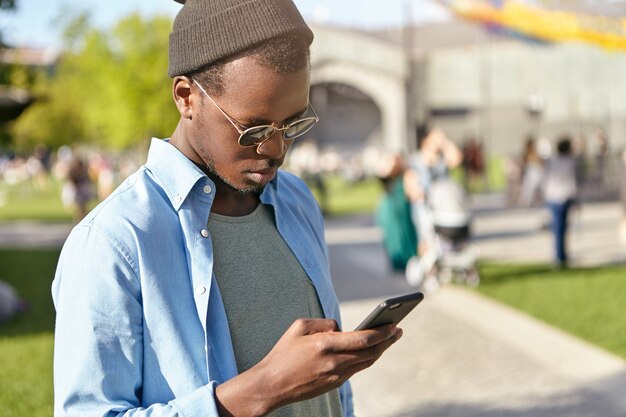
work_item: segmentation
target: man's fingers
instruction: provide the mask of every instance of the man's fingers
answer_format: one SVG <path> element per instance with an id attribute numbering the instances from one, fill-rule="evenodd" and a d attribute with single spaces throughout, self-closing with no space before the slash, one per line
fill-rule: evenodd
<path id="1" fill-rule="evenodd" d="M 402 330 L 397 328 L 397 332 L 393 336 L 365 349 L 341 351 L 334 354 L 335 360 L 339 363 L 346 363 L 350 366 L 354 364 L 378 359 L 391 345 L 401 338 L 402 334 Z"/>
<path id="2" fill-rule="evenodd" d="M 327 370 L 330 375 L 335 375 L 339 378 L 345 380 L 349 379 L 354 374 L 372 366 L 389 347 L 401 337 L 402 332 L 400 331 L 392 337 L 378 344 L 367 349 L 333 354 L 332 360 L 327 363 L 329 367 Z"/>
<path id="3" fill-rule="evenodd" d="M 289 329 L 290 332 L 293 332 L 298 335 L 307 335 L 317 333 L 338 331 L 339 327 L 336 321 L 332 319 L 297 319 L 292 325 Z"/>
<path id="4" fill-rule="evenodd" d="M 373 329 L 363 330 L 351 332 L 336 333 L 328 335 L 325 346 L 327 351 L 332 352 L 343 352 L 365 350 L 392 339 L 395 337 L 399 338 L 402 333 L 401 329 L 392 324 Z"/>

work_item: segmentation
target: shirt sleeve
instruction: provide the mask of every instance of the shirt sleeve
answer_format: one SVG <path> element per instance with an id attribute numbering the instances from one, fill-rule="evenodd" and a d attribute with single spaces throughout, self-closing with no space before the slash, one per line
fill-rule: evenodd
<path id="1" fill-rule="evenodd" d="M 340 387 L 340 398 L 344 417 L 355 417 L 354 415 L 353 402 L 353 398 L 351 386 L 349 380 Z"/>
<path id="2" fill-rule="evenodd" d="M 57 314 L 56 319 L 54 361 L 54 413 L 55 417 L 68 416 L 151 416 L 218 417 L 214 396 L 214 389 L 217 384 L 213 382 L 164 403 L 142 406 L 143 332 L 143 316 L 141 290 L 135 263 L 125 248 L 103 230 L 88 226 L 79 226 L 70 235 L 62 251 L 52 287 L 52 294 Z"/>

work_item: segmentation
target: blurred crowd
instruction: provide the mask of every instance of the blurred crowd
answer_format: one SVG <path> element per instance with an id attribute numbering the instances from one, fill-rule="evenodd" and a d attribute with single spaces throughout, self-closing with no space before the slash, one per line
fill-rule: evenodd
<path id="1" fill-rule="evenodd" d="M 322 150 L 313 138 L 305 139 L 293 148 L 286 162 L 289 169 L 305 179 L 313 189 L 317 189 L 322 208 L 326 211 L 328 202 L 327 178 L 331 175 L 338 175 L 349 181 L 356 181 L 373 176 L 379 179 L 384 192 L 376 213 L 377 222 L 383 231 L 385 248 L 392 269 L 404 272 L 411 283 L 423 285 L 428 276 L 430 264 L 441 265 L 442 249 L 440 244 L 444 236 L 453 249 L 463 247 L 460 243 L 469 241 L 471 213 L 469 202 L 470 193 L 492 191 L 493 182 L 498 182 L 488 168 L 489 164 L 480 138 L 468 136 L 457 142 L 449 139 L 443 131 L 435 127 L 419 126 L 416 133 L 417 149 L 409 154 L 391 153 L 375 147 L 367 147 L 358 153 L 348 155 L 331 148 Z M 568 267 L 566 237 L 569 223 L 583 201 L 614 199 L 619 191 L 624 211 L 624 220 L 621 226 L 622 234 L 626 242 L 626 148 L 621 154 L 611 149 L 606 130 L 599 128 L 587 138 L 565 134 L 551 138 L 526 136 L 517 155 L 507 155 L 500 160 L 501 174 L 508 206 L 521 208 L 546 207 L 546 228 L 550 229 L 554 237 L 554 259 L 557 266 Z M 464 265 L 463 275 L 470 276 L 475 273 L 469 260 Z M 423 260 L 429 256 L 438 258 L 424 264 Z M 445 193 L 432 188 L 445 189 Z M 438 245 L 435 255 L 432 249 Z"/>
<path id="2" fill-rule="evenodd" d="M 0 154 L 0 184 L 12 187 L 31 183 L 35 192 L 46 193 L 59 188 L 61 201 L 66 209 L 71 212 L 76 222 L 83 218 L 92 203 L 102 200 L 107 197 L 120 182 L 139 167 L 138 158 L 132 154 L 115 154 L 87 148 L 64 146 L 53 152 L 44 145 L 39 144 L 30 155 L 17 155 L 11 152 Z M 0 190 L 0 206 L 11 203 L 1 188 Z"/>
<path id="3" fill-rule="evenodd" d="M 323 211 L 328 214 L 328 177 L 337 176 L 350 183 L 374 177 L 379 179 L 384 192 L 377 214 L 378 221 L 385 232 L 385 244 L 392 268 L 405 271 L 411 257 L 422 258 L 432 244 L 434 232 L 432 206 L 435 202 L 429 196 L 431 185 L 443 179 L 462 186 L 463 192 L 456 193 L 463 202 L 443 201 L 458 212 L 467 211 L 467 196 L 473 192 L 490 191 L 492 179 L 481 139 L 468 135 L 457 144 L 436 127 L 419 126 L 416 133 L 417 142 L 416 150 L 407 155 L 389 152 L 375 146 L 367 146 L 357 152 L 348 153 L 332 148 L 320 148 L 313 136 L 298 142 L 287 156 L 285 167 L 303 178 L 316 193 Z M 582 201 L 607 196 L 612 198 L 619 192 L 625 215 L 620 231 L 626 242 L 626 148 L 619 153 L 612 150 L 606 132 L 600 127 L 588 138 L 563 135 L 551 141 L 545 138 L 526 137 L 518 155 L 507 155 L 502 160 L 502 174 L 506 180 L 507 205 L 514 207 L 547 207 L 552 219 L 545 224 L 555 233 L 555 255 L 558 263 L 565 265 L 567 260 L 564 236 L 567 230 L 567 220 Z M 64 206 L 78 222 L 93 204 L 106 198 L 120 182 L 138 168 L 140 157 L 134 153 L 118 154 L 80 147 L 62 147 L 53 152 L 39 144 L 30 155 L 0 154 L 0 206 L 11 204 L 3 188 L 29 183 L 36 191 L 45 192 L 58 189 Z M 449 188 L 444 195 L 454 196 L 456 192 Z"/>
<path id="4" fill-rule="evenodd" d="M 573 137 L 569 135 L 563 136 L 559 139 L 567 139 L 571 145 L 571 156 L 575 162 L 575 178 L 577 183 L 581 188 L 582 198 L 589 199 L 607 197 L 616 192 L 621 181 L 620 164 L 617 153 L 611 150 L 608 138 L 604 129 L 598 128 L 588 140 L 583 136 Z M 558 153 L 557 143 L 551 143 L 548 139 L 528 136 L 518 157 L 509 155 L 505 160 L 505 171 L 507 179 L 507 201 L 510 206 L 532 207 L 542 205 L 544 201 L 544 190 L 547 168 L 552 157 Z"/>

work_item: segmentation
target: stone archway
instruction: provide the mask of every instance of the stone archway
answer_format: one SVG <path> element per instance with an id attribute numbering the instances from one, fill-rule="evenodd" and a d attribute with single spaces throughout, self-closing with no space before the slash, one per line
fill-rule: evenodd
<path id="1" fill-rule="evenodd" d="M 313 84 L 311 88 L 311 101 L 321 121 L 312 129 L 311 135 L 320 147 L 325 148 L 331 147 L 344 154 L 358 154 L 369 145 L 378 148 L 384 147 L 381 136 L 381 111 L 377 103 L 373 101 L 371 97 L 360 90 L 344 83 L 333 82 Z"/>
<path id="2" fill-rule="evenodd" d="M 335 62 L 314 70 L 312 78 L 312 86 L 327 83 L 339 83 L 354 87 L 371 98 L 380 111 L 381 117 L 381 124 L 380 128 L 381 144 L 384 148 L 395 151 L 404 151 L 406 147 L 406 132 L 407 128 L 406 99 L 404 84 L 391 77 L 362 68 L 356 68 L 352 65 L 339 62 Z"/>
<path id="3" fill-rule="evenodd" d="M 403 50 L 397 47 L 361 34 L 314 27 L 315 37 L 312 53 L 312 69 L 311 82 L 313 86 L 327 84 L 342 84 L 350 86 L 368 96 L 380 111 L 380 146 L 391 151 L 403 152 L 407 150 L 408 137 L 407 94 L 406 82 L 409 72 L 409 65 Z"/>

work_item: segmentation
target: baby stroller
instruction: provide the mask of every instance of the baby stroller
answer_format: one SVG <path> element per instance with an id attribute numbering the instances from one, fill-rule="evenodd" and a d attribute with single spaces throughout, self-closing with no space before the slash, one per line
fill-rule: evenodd
<path id="1" fill-rule="evenodd" d="M 432 184 L 427 195 L 427 201 L 419 216 L 419 238 L 425 243 L 426 249 L 421 257 L 412 257 L 407 265 L 406 276 L 408 283 L 414 286 L 420 286 L 425 292 L 431 292 L 438 289 L 440 285 L 452 281 L 473 286 L 479 285 L 479 276 L 476 265 L 479 253 L 477 246 L 471 243 L 471 212 L 469 206 L 468 196 L 462 186 L 447 177 L 436 181 Z"/>

